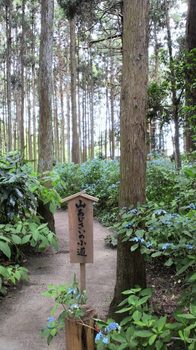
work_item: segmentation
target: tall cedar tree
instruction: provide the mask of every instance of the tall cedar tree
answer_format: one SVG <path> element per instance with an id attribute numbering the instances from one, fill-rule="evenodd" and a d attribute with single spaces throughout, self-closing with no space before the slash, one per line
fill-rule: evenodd
<path id="1" fill-rule="evenodd" d="M 52 128 L 52 57 L 53 35 L 53 26 L 54 4 L 54 0 L 42 0 L 41 5 L 41 29 L 40 50 L 39 73 L 39 104 L 40 108 L 39 123 L 39 156 L 38 169 L 40 173 L 51 170 L 53 161 L 53 151 Z"/>
<path id="2" fill-rule="evenodd" d="M 122 77 L 121 106 L 120 139 L 121 143 L 120 198 L 119 203 L 121 207 L 136 207 L 138 203 L 145 203 L 145 198 L 146 153 L 146 144 L 145 140 L 146 130 L 145 120 L 146 116 L 147 88 L 147 51 L 148 47 L 147 32 L 148 4 L 148 0 L 124 0 L 123 5 L 123 60 Z M 116 283 L 114 295 L 110 308 L 109 313 L 114 315 L 115 310 L 122 299 L 122 291 L 132 288 L 137 284 L 144 288 L 146 284 L 145 263 L 139 249 L 133 252 L 130 251 L 131 245 L 129 242 L 123 242 L 122 236 L 119 236 L 117 251 L 117 262 Z"/>
<path id="3" fill-rule="evenodd" d="M 6 57 L 6 70 L 7 90 L 7 109 L 8 129 L 7 152 L 8 151 L 9 153 L 12 149 L 12 126 L 11 121 L 12 123 L 12 117 L 11 113 L 12 109 L 11 102 L 11 49 L 12 37 L 11 32 L 12 12 L 12 2 L 9 0 L 6 1 L 8 2 L 5 2 L 6 18 L 6 38 L 7 42 Z"/>
<path id="4" fill-rule="evenodd" d="M 39 125 L 39 149 L 38 166 L 38 170 L 41 174 L 52 169 L 53 161 L 53 149 L 52 126 L 52 59 L 53 37 L 53 28 L 54 6 L 54 0 L 41 0 L 41 27 L 40 50 L 39 75 L 39 104 L 40 108 Z M 48 206 L 40 202 L 38 210 L 44 219 L 44 221 L 48 222 L 49 228 L 54 232 L 54 221 L 53 216 L 50 212 Z"/>
<path id="5" fill-rule="evenodd" d="M 191 68 L 187 72 L 187 84 L 186 93 L 187 105 L 191 106 L 194 109 L 190 116 L 188 116 L 187 121 L 187 126 L 185 136 L 186 151 L 188 152 L 196 150 L 196 145 L 193 141 L 193 135 L 192 128 L 190 120 L 190 117 L 193 117 L 196 113 L 196 86 L 195 88 L 196 74 L 195 64 L 196 58 L 196 0 L 189 0 L 188 6 L 187 25 L 186 37 L 187 47 L 188 52 L 193 52 L 188 59 L 188 62 Z"/>
<path id="6" fill-rule="evenodd" d="M 77 91 L 77 78 L 76 57 L 76 39 L 75 32 L 76 22 L 75 15 L 74 17 L 69 19 L 70 27 L 70 62 L 71 84 L 71 101 L 72 123 L 72 162 L 76 163 L 76 164 L 80 162 L 79 140 L 78 129 L 78 125 L 77 104 L 77 97 L 76 99 Z"/>
<path id="7" fill-rule="evenodd" d="M 76 16 L 80 3 L 78 0 L 58 0 L 59 5 L 62 7 L 66 16 L 69 21 L 70 35 L 70 63 L 71 85 L 71 102 L 72 124 L 72 162 L 77 163 L 81 162 L 80 161 L 79 138 L 78 130 L 78 126 L 77 105 L 77 100 L 76 96 L 77 92 L 77 78 L 76 55 L 76 37 L 75 33 L 76 23 Z"/>

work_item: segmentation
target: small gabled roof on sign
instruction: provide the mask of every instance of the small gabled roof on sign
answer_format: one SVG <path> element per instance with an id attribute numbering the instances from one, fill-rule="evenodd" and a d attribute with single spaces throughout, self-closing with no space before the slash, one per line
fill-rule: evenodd
<path id="1" fill-rule="evenodd" d="M 94 196 L 89 195 L 86 193 L 82 191 L 80 192 L 79 192 L 70 196 L 67 197 L 61 200 L 62 203 L 67 202 L 78 197 L 82 197 L 86 199 L 90 200 L 94 202 L 98 202 L 99 199 L 96 197 L 92 197 Z"/>

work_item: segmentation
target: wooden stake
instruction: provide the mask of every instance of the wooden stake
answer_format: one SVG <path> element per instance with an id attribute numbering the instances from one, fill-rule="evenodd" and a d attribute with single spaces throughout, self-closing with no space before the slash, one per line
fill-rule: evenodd
<path id="1" fill-rule="evenodd" d="M 85 264 L 86 265 L 85 263 L 81 263 L 80 266 L 80 289 L 82 293 L 85 289 L 86 291 L 86 268 Z"/>
<path id="2" fill-rule="evenodd" d="M 95 350 L 95 340 L 94 321 L 93 319 L 85 321 L 87 325 L 79 323 L 77 320 L 71 319 L 66 319 L 65 322 L 66 345 L 65 349 L 68 350 Z"/>

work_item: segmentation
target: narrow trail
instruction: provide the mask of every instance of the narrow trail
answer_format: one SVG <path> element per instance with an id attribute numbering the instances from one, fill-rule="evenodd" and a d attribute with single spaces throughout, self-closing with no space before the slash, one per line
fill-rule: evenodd
<path id="1" fill-rule="evenodd" d="M 60 245 L 59 252 L 54 252 L 50 249 L 43 254 L 29 257 L 27 267 L 30 273 L 30 279 L 28 283 L 10 291 L 0 304 L 0 350 L 65 350 L 64 333 L 59 334 L 48 347 L 45 339 L 40 336 L 40 329 L 46 325 L 52 303 L 52 301 L 40 294 L 47 289 L 47 285 L 51 283 L 56 284 L 71 282 L 75 272 L 78 277 L 79 269 L 78 264 L 70 264 L 69 259 L 68 224 L 67 212 L 59 211 L 55 216 L 56 230 Z M 87 285 L 88 303 L 96 309 L 99 317 L 104 317 L 107 311 L 110 300 L 113 293 L 115 276 L 116 255 L 116 251 L 104 248 L 104 239 L 109 231 L 94 220 L 94 264 L 87 264 Z"/>

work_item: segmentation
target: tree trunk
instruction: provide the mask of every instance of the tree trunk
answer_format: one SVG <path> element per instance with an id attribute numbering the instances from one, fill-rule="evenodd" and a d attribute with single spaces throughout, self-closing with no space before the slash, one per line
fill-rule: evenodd
<path id="1" fill-rule="evenodd" d="M 70 107 L 70 91 L 71 90 L 67 89 L 66 100 L 67 98 L 67 159 L 69 163 L 71 160 L 71 128 Z"/>
<path id="2" fill-rule="evenodd" d="M 40 108 L 39 131 L 39 153 L 38 170 L 41 174 L 52 169 L 53 161 L 53 151 L 52 128 L 52 58 L 53 34 L 54 0 L 42 0 L 41 5 L 41 28 L 40 51 L 40 60 L 39 83 L 39 104 Z M 54 232 L 54 219 L 52 214 L 49 209 L 49 205 L 41 203 L 39 205 L 38 211 L 42 216 L 44 221 L 48 223 L 49 228 Z"/>
<path id="3" fill-rule="evenodd" d="M 9 153 L 12 149 L 12 126 L 11 121 L 12 123 L 11 116 L 12 113 L 11 108 L 11 40 L 12 42 L 11 33 L 12 12 L 12 1 L 8 0 L 6 3 L 5 7 L 6 11 L 6 39 L 7 43 L 6 60 L 6 70 L 7 90 L 7 107 L 8 127 L 8 131 L 7 135 L 8 139 L 7 144 L 7 150 Z"/>
<path id="4" fill-rule="evenodd" d="M 38 170 L 41 174 L 42 172 L 52 170 L 53 158 L 53 151 L 52 128 L 52 64 L 52 56 L 53 34 L 53 24 L 54 0 L 42 0 L 41 17 L 40 61 L 39 80 L 39 104 L 40 108 L 39 131 L 39 157 Z"/>
<path id="5" fill-rule="evenodd" d="M 146 128 L 145 122 L 146 114 L 147 92 L 147 48 L 148 44 L 147 35 L 147 24 L 148 4 L 148 0 L 124 0 L 123 7 L 123 58 L 122 79 L 121 102 L 121 121 L 120 125 L 121 129 L 121 145 L 120 194 L 119 203 L 121 208 L 124 207 L 137 206 L 137 203 L 145 203 L 145 187 L 146 165 L 146 144 L 145 140 Z M 139 249 L 134 252 L 130 252 L 131 244 L 123 241 L 122 237 L 119 236 L 117 251 L 117 262 L 116 283 L 114 297 L 111 304 L 109 313 L 118 318 L 114 314 L 118 305 L 122 299 L 122 291 L 132 288 L 136 285 L 146 287 L 145 263 Z"/>
<path id="6" fill-rule="evenodd" d="M 28 85 L 29 85 L 27 89 L 28 89 L 27 93 L 28 107 L 28 147 L 29 155 L 29 159 L 32 160 L 32 142 L 31 125 L 32 115 L 31 110 L 32 112 L 31 95 L 30 93 L 31 89 L 30 82 L 29 83 Z M 29 76 L 29 81 L 30 81 L 30 78 Z"/>
<path id="7" fill-rule="evenodd" d="M 58 101 L 57 84 L 57 77 L 58 79 L 57 75 L 54 80 L 54 96 L 53 100 L 54 110 L 54 147 L 55 161 L 57 161 L 58 163 L 59 157 L 59 128 L 58 111 Z"/>
<path id="8" fill-rule="evenodd" d="M 61 110 L 61 160 L 64 164 L 66 160 L 65 153 L 65 124 L 64 107 L 64 97 L 63 82 L 63 78 L 61 75 L 60 80 L 60 92 Z"/>
<path id="9" fill-rule="evenodd" d="M 90 80 L 90 93 L 89 97 L 90 109 L 90 159 L 94 159 L 94 90 L 93 73 L 93 64 L 92 57 L 92 53 L 90 50 L 90 73 L 91 71 Z"/>
<path id="10" fill-rule="evenodd" d="M 87 118 L 86 111 L 86 77 L 84 72 L 83 74 L 83 82 L 82 99 L 82 125 L 83 143 L 82 161 L 83 162 L 85 162 L 87 159 L 87 123 L 86 116 Z"/>
<path id="11" fill-rule="evenodd" d="M 34 170 L 36 170 L 37 166 L 37 143 L 36 120 L 36 87 L 35 68 L 35 34 L 33 34 L 32 36 L 31 49 L 31 53 L 33 58 L 32 67 L 31 65 L 32 77 L 32 114 L 33 134 L 33 156 L 34 166 Z M 32 33 L 34 33 L 35 29 L 35 7 L 33 3 L 32 10 L 31 21 L 31 25 Z"/>
<path id="12" fill-rule="evenodd" d="M 111 145 L 111 159 L 114 159 L 115 155 L 115 134 L 114 117 L 114 67 L 113 69 L 114 63 L 113 54 L 111 48 L 110 51 L 110 88 L 110 98 L 111 116 L 111 133 L 110 137 Z"/>
<path id="13" fill-rule="evenodd" d="M 20 73 L 21 85 L 21 96 L 20 123 L 20 128 L 19 132 L 20 138 L 20 143 L 19 145 L 21 153 L 24 155 L 25 140 L 24 139 L 24 100 L 25 96 L 24 81 L 24 56 L 25 44 L 24 39 L 25 27 L 24 29 L 25 23 L 25 4 L 26 0 L 23 0 L 22 3 L 22 20 L 21 18 L 22 24 L 22 29 L 21 38 L 20 49 L 21 69 Z"/>
<path id="14" fill-rule="evenodd" d="M 193 139 L 194 134 L 193 127 L 193 121 L 192 119 L 196 112 L 196 87 L 192 85 L 196 80 L 196 63 L 195 65 L 196 57 L 196 52 L 192 52 L 191 56 L 188 58 L 189 68 L 187 72 L 187 78 L 186 76 L 187 81 L 186 94 L 186 104 L 193 109 L 186 119 L 185 132 L 185 148 L 186 152 L 190 152 L 196 150 L 196 145 Z M 189 0 L 188 6 L 187 25 L 186 37 L 187 47 L 188 52 L 191 52 L 191 50 L 196 49 L 196 19 L 195 21 L 196 15 L 196 0 Z"/>
<path id="15" fill-rule="evenodd" d="M 178 106 L 180 101 L 177 97 L 176 78 L 174 65 L 173 54 L 172 45 L 171 32 L 169 14 L 169 10 L 167 1 L 165 1 L 166 26 L 167 30 L 167 42 L 169 54 L 169 59 L 170 73 L 171 71 L 170 78 L 171 84 L 172 104 L 172 115 L 174 123 L 175 131 L 174 141 L 174 145 L 175 151 L 174 149 L 175 157 L 176 168 L 178 171 L 181 167 L 180 151 L 179 130 L 179 115 L 178 110 L 179 110 Z"/>
<path id="16" fill-rule="evenodd" d="M 76 79 L 77 75 L 76 70 L 76 47 L 75 26 L 75 18 L 71 18 L 70 21 L 70 63 L 71 83 L 71 101 L 72 121 L 72 162 L 76 163 L 76 164 L 80 162 L 79 142 L 78 129 L 77 113 L 76 94 Z"/>

